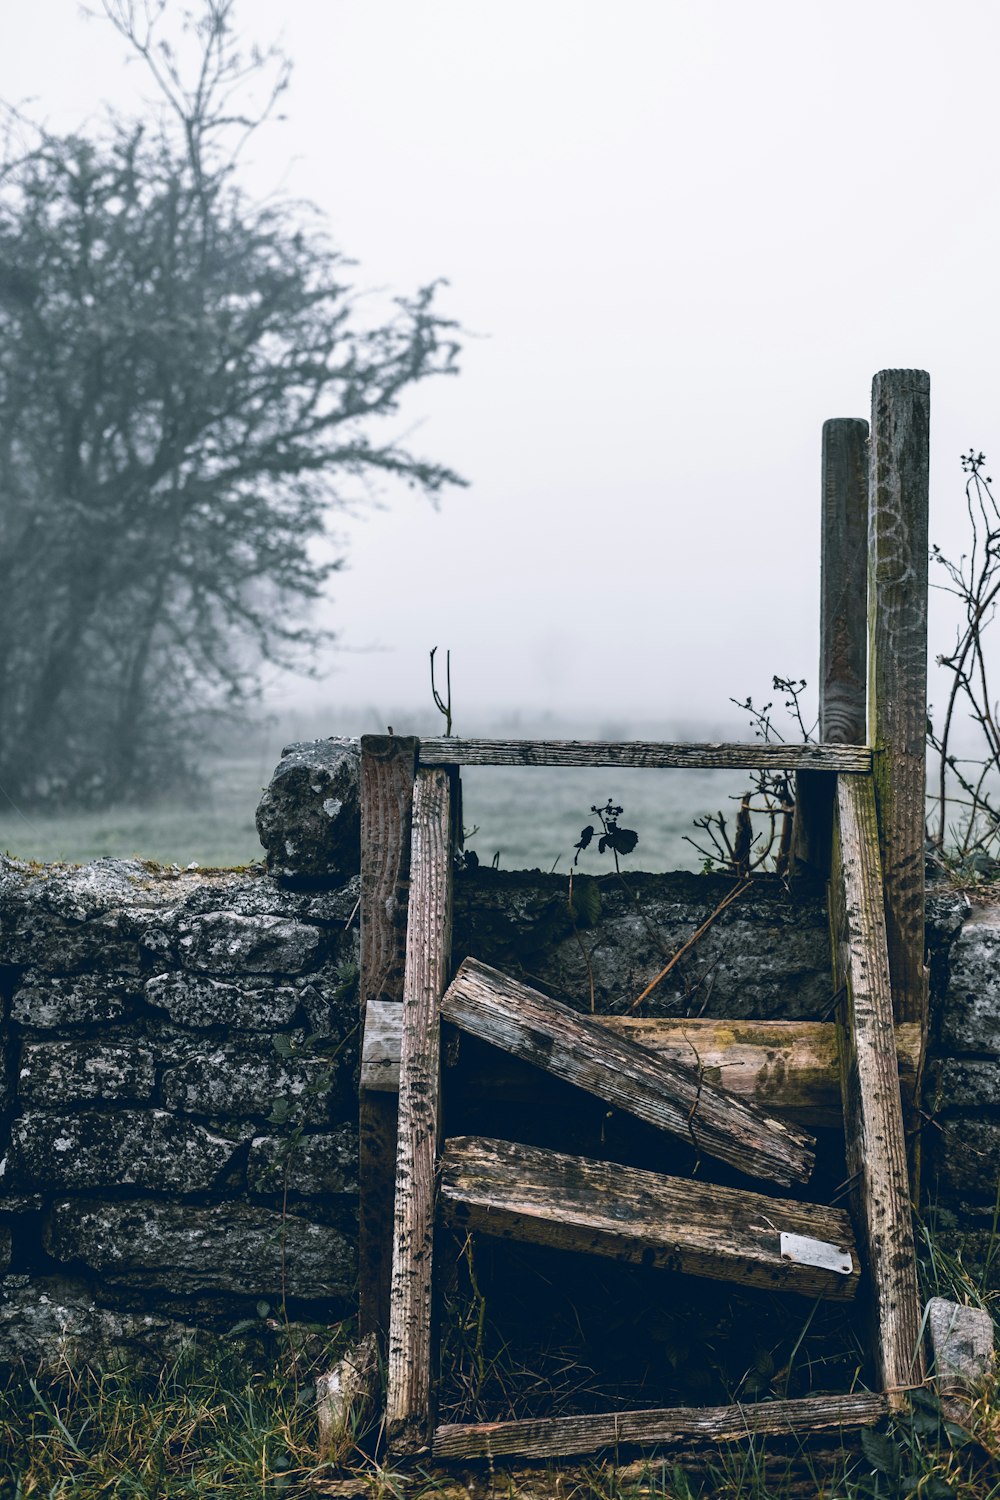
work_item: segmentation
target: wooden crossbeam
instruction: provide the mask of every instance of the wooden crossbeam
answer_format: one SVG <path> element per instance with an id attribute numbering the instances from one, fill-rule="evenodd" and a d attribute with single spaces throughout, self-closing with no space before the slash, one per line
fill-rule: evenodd
<path id="1" fill-rule="evenodd" d="M 810 770 L 868 774 L 872 768 L 871 751 L 865 746 L 806 744 L 728 743 L 714 744 L 490 739 L 447 737 L 422 738 L 419 748 L 420 766 L 505 765 L 664 768 Z"/>
<path id="2" fill-rule="evenodd" d="M 835 1300 L 851 1300 L 857 1288 L 859 1266 L 849 1214 L 839 1209 L 772 1198 L 764 1194 L 496 1140 L 460 1136 L 446 1141 L 441 1164 L 440 1202 L 443 1213 L 457 1228 L 477 1230 L 490 1236 L 592 1254 L 705 1278 Z M 783 1255 L 782 1234 L 803 1238 L 821 1249 L 799 1256 L 792 1245 Z M 839 1270 L 815 1261 L 839 1258 Z"/>
<path id="3" fill-rule="evenodd" d="M 708 1080 L 761 1107 L 809 1126 L 840 1128 L 842 1121 L 840 1070 L 836 1023 L 831 1022 L 653 1018 L 594 1016 L 594 1022 L 609 1032 L 623 1036 L 681 1066 L 696 1066 Z M 397 1093 L 399 1087 L 401 1008 L 395 1003 L 372 1002 L 367 1006 L 361 1064 L 362 1087 L 369 1092 Z M 483 1097 L 514 1103 L 529 1103 L 537 1092 L 537 1073 L 497 1057 L 491 1068 L 472 1070 L 467 1086 Z M 900 1084 L 905 1100 L 912 1099 L 921 1038 L 919 1025 L 906 1024 L 895 1027 Z M 464 1066 L 464 1048 L 458 1055 Z"/>
<path id="4" fill-rule="evenodd" d="M 434 1435 L 433 1456 L 438 1459 L 495 1458 L 514 1454 L 532 1458 L 547 1458 L 595 1452 L 601 1449 L 634 1446 L 662 1446 L 741 1441 L 751 1437 L 855 1429 L 873 1425 L 886 1415 L 889 1406 L 885 1396 L 876 1392 L 834 1396 L 823 1396 L 718 1407 L 659 1409 L 476 1424 L 450 1424 L 439 1427 Z"/>
<path id="5" fill-rule="evenodd" d="M 838 778 L 830 916 L 836 981 L 844 996 L 840 1016 L 846 1157 L 872 1295 L 875 1354 L 882 1383 L 894 1405 L 901 1404 L 901 1390 L 922 1380 L 921 1323 L 902 1111 L 894 1053 L 893 1017 L 874 794 L 871 779 Z"/>
<path id="6" fill-rule="evenodd" d="M 648 1051 L 629 1037 L 616 1034 L 565 1006 L 473 959 L 466 958 L 441 1001 L 441 1016 L 456 1026 L 693 1145 L 698 1151 L 726 1162 L 749 1175 L 786 1184 L 808 1180 L 814 1161 L 814 1137 L 789 1122 L 780 1120 L 706 1079 L 696 1068 L 682 1066 Z"/>

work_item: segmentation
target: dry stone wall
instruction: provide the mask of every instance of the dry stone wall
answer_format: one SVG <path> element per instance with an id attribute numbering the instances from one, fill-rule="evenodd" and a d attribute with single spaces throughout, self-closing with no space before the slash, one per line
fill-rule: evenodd
<path id="1" fill-rule="evenodd" d="M 268 867 L 206 873 L 109 859 L 83 867 L 41 866 L 0 858 L 0 1364 L 58 1365 L 67 1360 L 154 1366 L 193 1339 L 217 1339 L 235 1326 L 268 1325 L 282 1306 L 297 1327 L 322 1327 L 350 1313 L 356 1293 L 358 1003 L 356 988 L 358 880 L 357 747 L 339 740 L 290 748 L 261 807 Z M 727 883 L 696 875 L 608 877 L 581 884 L 575 934 L 561 876 L 470 869 L 457 875 L 455 959 L 471 953 L 586 1006 L 592 978 L 598 1010 L 620 1010 L 714 907 Z M 941 1224 L 970 1258 L 988 1255 L 1000 1148 L 1000 906 L 944 890 L 929 898 L 935 1048 L 927 1080 L 929 1174 Z M 721 918 L 655 995 L 653 1013 L 820 1018 L 832 1008 L 823 892 L 788 892 L 765 878 Z"/>

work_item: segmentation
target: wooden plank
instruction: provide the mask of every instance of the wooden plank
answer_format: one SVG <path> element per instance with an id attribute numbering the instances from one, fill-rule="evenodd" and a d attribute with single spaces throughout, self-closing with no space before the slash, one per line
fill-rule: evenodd
<path id="1" fill-rule="evenodd" d="M 871 781 L 839 778 L 830 907 L 836 983 L 843 992 L 841 1028 L 846 1154 L 867 1273 L 872 1290 L 876 1358 L 881 1381 L 895 1405 L 901 1404 L 900 1391 L 922 1380 L 921 1324 L 903 1122 L 894 1049 L 893 1020 L 874 797 Z"/>
<path id="2" fill-rule="evenodd" d="M 422 739 L 419 746 L 419 765 L 490 765 L 756 769 L 795 770 L 804 768 L 850 773 L 868 773 L 871 768 L 871 756 L 866 747 L 812 744 L 719 743 L 713 744 L 531 740 L 465 739 L 450 736 Z"/>
<path id="3" fill-rule="evenodd" d="M 804 1125 L 839 1128 L 842 1122 L 840 1068 L 836 1026 L 833 1022 L 651 1018 L 597 1016 L 592 1019 L 605 1030 L 627 1038 L 681 1066 L 697 1065 L 705 1078 L 742 1098 Z M 393 1093 L 398 1090 L 401 1029 L 400 1006 L 373 1002 L 368 1005 L 362 1052 L 362 1086 L 369 1090 Z M 537 1088 L 537 1075 L 524 1069 L 498 1065 L 489 1074 L 477 1069 L 469 1084 L 479 1093 L 527 1104 Z M 914 1023 L 895 1027 L 900 1084 L 905 1098 L 912 1098 L 920 1043 L 920 1029 Z"/>
<path id="4" fill-rule="evenodd" d="M 417 742 L 410 737 L 363 736 L 361 760 L 361 833 L 360 998 L 363 1019 L 370 1003 L 401 1003 L 405 948 L 405 919 L 410 853 L 410 822 Z M 396 1147 L 396 1102 L 362 1088 L 359 1099 L 359 1332 L 363 1336 L 373 1333 L 383 1340 L 388 1332 L 392 1229 Z"/>
<path id="5" fill-rule="evenodd" d="M 823 425 L 821 471 L 821 575 L 819 687 L 819 738 L 825 744 L 864 745 L 866 736 L 868 486 L 868 422 L 854 418 L 829 420 Z M 833 773 L 798 771 L 792 869 L 797 874 L 808 870 L 828 879 L 830 868 L 834 789 Z"/>
<path id="6" fill-rule="evenodd" d="M 447 981 L 451 946 L 453 866 L 453 775 L 444 769 L 418 770 L 415 786 L 401 1050 L 401 1068 L 386 1409 L 387 1437 L 393 1453 L 412 1454 L 424 1450 L 430 1442 L 432 1382 L 432 1259 L 436 1158 L 439 1130 L 440 1032 L 437 1004 Z"/>
<path id="7" fill-rule="evenodd" d="M 706 1079 L 696 1068 L 682 1066 L 651 1053 L 627 1036 L 616 1035 L 592 1020 L 473 959 L 466 958 L 441 1002 L 441 1017 L 476 1036 L 695 1146 L 698 1151 L 726 1162 L 749 1175 L 785 1184 L 808 1180 L 814 1160 L 812 1135 L 767 1113 Z"/>
<path id="8" fill-rule="evenodd" d="M 439 1427 L 434 1435 L 433 1456 L 438 1459 L 473 1458 L 493 1459 L 508 1455 L 541 1458 L 596 1452 L 603 1448 L 635 1446 L 649 1447 L 742 1441 L 755 1436 L 800 1434 L 835 1429 L 854 1429 L 873 1425 L 888 1413 L 886 1396 L 876 1393 L 855 1393 L 702 1408 L 672 1408 L 477 1424 L 451 1424 Z"/>
<path id="9" fill-rule="evenodd" d="M 885 370 L 874 377 L 872 396 L 869 580 L 870 644 L 868 731 L 872 749 L 882 865 L 890 974 L 896 1019 L 927 1024 L 927 975 L 925 966 L 924 883 L 929 449 L 929 376 L 920 370 Z"/>
<path id="10" fill-rule="evenodd" d="M 496 1237 L 606 1257 L 710 1279 L 837 1300 L 850 1300 L 856 1292 L 859 1266 L 849 1215 L 840 1209 L 778 1199 L 744 1190 L 507 1142 L 459 1136 L 446 1142 L 441 1165 L 440 1199 L 443 1212 L 452 1224 Z M 783 1232 L 821 1242 L 850 1257 L 852 1267 L 846 1274 L 782 1256 L 780 1236 Z"/>

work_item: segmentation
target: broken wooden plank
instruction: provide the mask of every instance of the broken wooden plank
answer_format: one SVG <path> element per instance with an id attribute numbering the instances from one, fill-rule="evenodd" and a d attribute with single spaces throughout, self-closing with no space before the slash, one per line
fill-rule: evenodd
<path id="1" fill-rule="evenodd" d="M 924 905 L 928 568 L 929 376 L 921 370 L 884 370 L 875 376 L 872 391 L 869 586 L 868 594 L 870 657 L 868 719 L 879 830 L 890 976 L 896 1020 L 927 1024 Z"/>
<path id="2" fill-rule="evenodd" d="M 460 1136 L 446 1141 L 441 1164 L 440 1203 L 449 1222 L 496 1237 L 597 1255 L 711 1279 L 835 1300 L 852 1299 L 860 1272 L 849 1215 L 841 1209 L 771 1198 L 763 1194 L 507 1142 Z"/>
<path id="3" fill-rule="evenodd" d="M 359 986 L 362 1020 L 369 1004 L 394 1004 L 401 1014 L 406 933 L 405 921 L 410 854 L 410 824 L 417 742 L 411 737 L 363 736 L 361 760 L 361 874 Z M 396 1144 L 396 1103 L 362 1086 L 359 1097 L 359 1332 L 385 1338 L 388 1330 Z"/>
<path id="4" fill-rule="evenodd" d="M 824 422 L 822 434 L 821 483 L 821 551 L 819 701 L 819 739 L 826 744 L 865 744 L 866 735 L 868 483 L 868 422 L 862 419 L 844 418 Z M 793 875 L 808 871 L 829 879 L 835 785 L 833 773 L 804 770 L 797 772 L 792 867 Z"/>
<path id="5" fill-rule="evenodd" d="M 831 907 L 835 981 L 843 993 L 840 1032 L 842 1055 L 846 1157 L 873 1301 L 876 1362 L 881 1380 L 894 1405 L 901 1404 L 900 1391 L 923 1380 L 920 1313 L 903 1122 L 896 1062 L 874 794 L 871 780 L 838 778 Z"/>
<path id="6" fill-rule="evenodd" d="M 761 742 L 704 744 L 689 743 L 476 739 L 447 736 L 421 739 L 419 747 L 419 765 L 491 765 L 754 769 L 795 770 L 806 768 L 826 771 L 866 773 L 871 769 L 871 752 L 865 747 L 812 744 L 769 744 Z"/>
<path id="7" fill-rule="evenodd" d="M 464 1030 L 579 1087 L 621 1109 L 692 1144 L 699 1151 L 726 1162 L 749 1175 L 786 1184 L 808 1180 L 814 1160 L 812 1135 L 767 1113 L 706 1079 L 696 1070 L 652 1053 L 628 1037 L 613 1034 L 596 1022 L 473 959 L 466 958 L 442 1000 L 441 1016 Z"/>
<path id="8" fill-rule="evenodd" d="M 839 1128 L 842 1122 L 840 1071 L 836 1024 L 831 1022 L 653 1018 L 594 1016 L 596 1024 L 682 1066 L 697 1066 L 708 1081 L 803 1125 Z M 398 1090 L 401 1029 L 400 1006 L 372 1001 L 367 1008 L 362 1053 L 362 1086 L 368 1090 L 394 1093 Z M 488 1074 L 477 1068 L 470 1084 L 482 1093 L 516 1102 L 536 1090 L 536 1076 L 512 1065 L 505 1069 L 500 1058 Z M 921 1032 L 915 1023 L 895 1027 L 900 1084 L 905 1098 L 912 1098 Z"/>
<path id="9" fill-rule="evenodd" d="M 680 1445 L 739 1441 L 756 1436 L 806 1433 L 837 1429 L 854 1429 L 873 1425 L 888 1413 L 887 1397 L 878 1393 L 854 1393 L 701 1408 L 673 1408 L 488 1423 L 443 1425 L 434 1433 L 433 1456 L 439 1459 L 476 1458 L 492 1459 L 510 1455 L 539 1458 L 589 1453 L 610 1447 Z"/>
<path id="10" fill-rule="evenodd" d="M 439 1132 L 440 1036 L 438 1002 L 447 981 L 450 960 L 453 871 L 453 775 L 444 769 L 418 770 L 415 786 L 403 1014 L 402 1050 L 388 1360 L 386 1422 L 390 1449 L 400 1455 L 424 1450 L 430 1441 L 433 1344 L 431 1301 L 436 1156 Z"/>

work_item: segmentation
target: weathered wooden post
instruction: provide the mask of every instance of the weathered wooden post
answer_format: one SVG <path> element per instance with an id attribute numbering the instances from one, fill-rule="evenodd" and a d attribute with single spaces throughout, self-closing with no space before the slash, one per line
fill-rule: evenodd
<path id="1" fill-rule="evenodd" d="M 878 373 L 873 381 L 869 513 L 869 675 L 868 736 L 871 747 L 884 888 L 889 965 L 896 1022 L 927 1024 L 927 973 L 925 965 L 924 906 L 929 444 L 929 374 L 918 370 L 888 370 Z"/>
<path id="2" fill-rule="evenodd" d="M 821 585 L 819 686 L 819 740 L 825 744 L 864 744 L 866 737 L 868 490 L 868 423 L 862 418 L 829 419 L 823 426 L 821 473 Z M 814 872 L 825 878 L 829 876 L 835 776 L 829 772 L 797 772 L 792 872 Z"/>
<path id="3" fill-rule="evenodd" d="M 411 839 L 411 814 L 417 750 L 416 738 L 366 735 L 362 739 L 360 970 L 360 1005 L 362 1030 L 369 1001 L 402 1002 L 405 957 L 407 905 Z M 394 1187 L 396 1164 L 396 1098 L 361 1088 L 359 1106 L 359 1330 L 362 1336 L 373 1333 L 383 1339 L 388 1335 Z"/>

